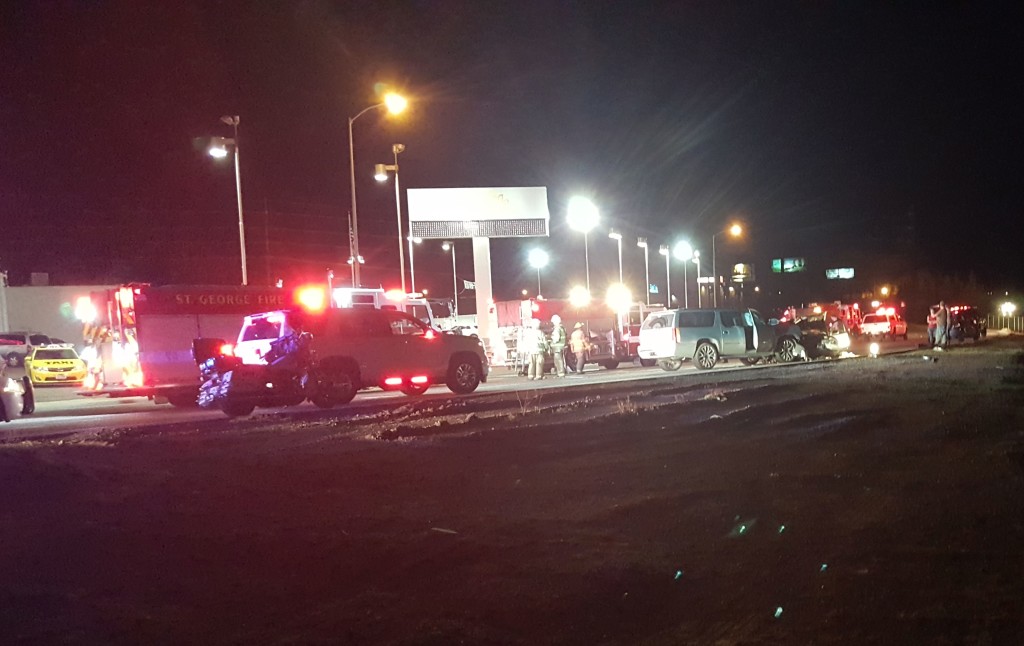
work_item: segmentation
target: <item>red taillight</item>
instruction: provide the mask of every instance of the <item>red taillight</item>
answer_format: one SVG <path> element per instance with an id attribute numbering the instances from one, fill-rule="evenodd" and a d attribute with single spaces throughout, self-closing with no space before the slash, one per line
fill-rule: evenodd
<path id="1" fill-rule="evenodd" d="M 402 377 L 388 377 L 384 379 L 384 384 L 390 386 L 396 386 L 402 384 Z"/>
<path id="2" fill-rule="evenodd" d="M 436 338 L 436 334 L 433 329 L 428 329 L 425 333 L 425 335 L 424 335 L 426 339 L 432 339 Z"/>
<path id="3" fill-rule="evenodd" d="M 674 342 L 678 344 L 679 343 L 681 343 L 681 338 L 680 329 L 678 328 L 673 328 L 673 334 Z"/>
<path id="4" fill-rule="evenodd" d="M 221 345 L 219 349 L 219 353 L 223 356 L 232 356 L 234 353 L 234 347 L 231 343 L 226 343 Z"/>
<path id="5" fill-rule="evenodd" d="M 417 384 L 423 384 L 428 383 L 428 376 L 415 376 L 410 379 L 410 383 Z"/>

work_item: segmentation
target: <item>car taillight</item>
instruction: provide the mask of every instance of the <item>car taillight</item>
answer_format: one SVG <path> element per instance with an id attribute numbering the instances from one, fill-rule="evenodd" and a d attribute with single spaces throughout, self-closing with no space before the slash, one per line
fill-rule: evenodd
<path id="1" fill-rule="evenodd" d="M 673 338 L 675 343 L 681 343 L 681 338 L 680 329 L 678 328 L 673 328 Z"/>
<path id="2" fill-rule="evenodd" d="M 433 329 L 428 329 L 425 333 L 424 335 L 426 339 L 432 339 L 436 338 L 436 334 Z"/>
<path id="3" fill-rule="evenodd" d="M 415 376 L 410 379 L 410 383 L 417 384 L 424 384 L 428 382 L 428 376 Z"/>
<path id="4" fill-rule="evenodd" d="M 384 384 L 390 386 L 402 385 L 402 377 L 388 377 L 384 379 Z"/>
<path id="5" fill-rule="evenodd" d="M 219 349 L 219 353 L 223 356 L 233 356 L 234 352 L 234 347 L 231 343 L 226 343 L 221 345 Z"/>

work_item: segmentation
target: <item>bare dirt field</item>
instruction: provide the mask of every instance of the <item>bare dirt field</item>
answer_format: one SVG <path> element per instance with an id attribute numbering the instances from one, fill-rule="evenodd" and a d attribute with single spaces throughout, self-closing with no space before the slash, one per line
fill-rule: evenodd
<path id="1" fill-rule="evenodd" d="M 409 404 L 397 410 L 308 422 L 247 420 L 87 434 L 58 441 L 0 444 L 0 639 L 1 643 L 588 644 L 1015 644 L 1024 637 L 1024 340 L 1013 336 L 949 350 L 716 375 L 703 385 L 690 380 L 589 393 L 523 394 L 514 400 Z"/>

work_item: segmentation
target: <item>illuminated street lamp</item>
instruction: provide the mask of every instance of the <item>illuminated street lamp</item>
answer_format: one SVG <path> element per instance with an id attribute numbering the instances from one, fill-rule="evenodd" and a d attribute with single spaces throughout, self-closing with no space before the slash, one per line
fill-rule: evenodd
<path id="1" fill-rule="evenodd" d="M 453 272 L 453 305 L 454 315 L 458 317 L 458 292 L 456 266 L 455 249 L 454 242 L 444 241 L 441 248 L 445 251 L 450 251 L 451 253 Z"/>
<path id="2" fill-rule="evenodd" d="M 567 221 L 571 228 L 584 234 L 585 247 L 586 281 L 587 290 L 590 291 L 588 233 L 599 223 L 599 213 L 597 207 L 588 198 L 577 196 L 570 199 L 567 211 Z"/>
<path id="3" fill-rule="evenodd" d="M 661 245 L 658 252 L 665 257 L 666 269 L 666 307 L 671 309 L 671 293 L 670 270 L 670 248 L 666 245 Z"/>
<path id="4" fill-rule="evenodd" d="M 244 221 L 240 175 L 238 124 L 240 120 L 238 115 L 232 116 L 222 116 L 220 120 L 225 124 L 234 127 L 234 138 L 215 137 L 211 141 L 211 145 L 208 149 L 208 154 L 217 159 L 225 158 L 229 153 L 228 147 L 230 146 L 234 154 L 234 161 L 236 181 L 236 191 L 238 211 L 238 219 L 240 246 L 241 270 L 242 286 L 247 285 L 247 266 Z"/>
<path id="5" fill-rule="evenodd" d="M 638 237 L 636 245 L 644 250 L 645 270 L 645 281 L 646 303 L 649 307 L 650 303 L 650 288 L 649 265 L 649 246 L 645 237 Z"/>
<path id="6" fill-rule="evenodd" d="M 678 241 L 673 249 L 673 256 L 678 260 L 683 261 L 684 273 L 684 307 L 688 307 L 688 287 L 687 266 L 693 257 L 694 251 L 691 245 L 686 241 Z"/>
<path id="7" fill-rule="evenodd" d="M 400 264 L 401 287 L 403 293 L 407 293 L 406 288 L 403 245 L 403 229 L 401 211 L 401 203 L 400 199 L 398 154 L 404 152 L 405 148 L 403 144 L 395 143 L 392 147 L 394 158 L 394 164 L 390 165 L 386 164 L 375 164 L 375 178 L 380 182 L 387 181 L 387 171 L 394 171 L 395 179 L 395 190 L 396 208 L 398 232 L 398 244 Z M 410 254 L 411 252 L 411 241 L 410 243 Z"/>
<path id="8" fill-rule="evenodd" d="M 743 231 L 742 226 L 738 224 L 733 224 L 728 228 L 712 235 L 712 263 L 714 287 L 714 306 L 717 308 L 718 279 L 716 261 L 715 240 L 717 236 L 727 233 L 734 238 L 742 235 Z"/>
<path id="9" fill-rule="evenodd" d="M 582 286 L 577 285 L 570 289 L 569 296 L 570 303 L 574 308 L 579 309 L 587 306 L 591 300 L 591 295 L 588 289 Z"/>
<path id="10" fill-rule="evenodd" d="M 535 268 L 537 272 L 537 280 L 538 288 L 537 292 L 538 298 L 542 295 L 541 286 L 541 269 L 547 265 L 549 261 L 549 256 L 547 252 L 541 249 L 534 248 L 528 253 L 528 261 L 531 267 Z"/>
<path id="11" fill-rule="evenodd" d="M 386 108 L 390 114 L 400 114 L 407 106 L 407 100 L 397 94 L 389 93 L 384 96 L 384 101 L 365 108 L 354 116 L 348 119 L 348 132 L 350 159 L 351 220 L 350 251 L 350 258 L 359 259 L 359 262 L 352 262 L 353 272 L 353 287 L 360 286 L 360 273 L 359 269 L 363 259 L 359 254 L 357 201 L 356 192 L 353 129 L 354 122 L 361 116 L 369 111 L 380 108 Z"/>
<path id="12" fill-rule="evenodd" d="M 880 289 L 880 295 L 884 297 L 888 297 L 890 293 L 890 288 L 887 286 L 882 286 Z"/>
<path id="13" fill-rule="evenodd" d="M 608 237 L 611 239 L 616 240 L 617 244 L 618 255 L 619 283 L 622 284 L 623 282 L 622 248 L 622 234 L 613 229 L 609 231 Z"/>

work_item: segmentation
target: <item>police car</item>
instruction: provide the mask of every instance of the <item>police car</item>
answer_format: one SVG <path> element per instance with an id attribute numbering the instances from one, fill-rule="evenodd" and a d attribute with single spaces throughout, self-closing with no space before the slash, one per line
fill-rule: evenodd
<path id="1" fill-rule="evenodd" d="M 43 346 L 35 347 L 26 358 L 25 365 L 26 374 L 33 384 L 79 384 L 86 378 L 87 368 L 85 362 L 79 357 L 72 344 L 49 344 Z"/>

